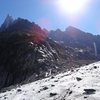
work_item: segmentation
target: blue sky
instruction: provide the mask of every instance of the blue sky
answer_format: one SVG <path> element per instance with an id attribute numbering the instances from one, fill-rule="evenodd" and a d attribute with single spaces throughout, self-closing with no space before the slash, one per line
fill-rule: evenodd
<path id="1" fill-rule="evenodd" d="M 92 2 L 88 4 L 88 6 L 83 13 L 81 11 L 81 15 L 77 16 L 77 21 L 76 19 L 74 23 L 71 23 L 70 20 L 69 15 L 65 14 L 67 15 L 62 14 L 57 7 L 54 2 L 56 0 L 0 0 L 0 25 L 2 24 L 4 20 L 7 15 L 8 14 L 14 17 L 15 18 L 19 17 L 27 19 L 34 22 L 38 24 L 43 28 L 45 28 L 49 30 L 54 30 L 58 28 L 64 30 L 69 26 L 71 25 L 80 29 L 86 32 L 89 32 L 95 34 L 100 34 L 100 0 L 89 0 Z"/>

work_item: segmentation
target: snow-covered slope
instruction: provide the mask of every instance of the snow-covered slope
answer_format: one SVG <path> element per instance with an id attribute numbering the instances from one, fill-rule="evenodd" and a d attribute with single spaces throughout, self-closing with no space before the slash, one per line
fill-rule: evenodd
<path id="1" fill-rule="evenodd" d="M 85 66 L 82 67 L 71 71 L 65 72 L 67 73 L 62 73 L 56 76 L 52 76 L 48 78 L 37 81 L 29 84 L 23 85 L 0 94 L 0 100 L 100 100 L 100 62 L 96 62 L 98 63 L 95 63 Z"/>

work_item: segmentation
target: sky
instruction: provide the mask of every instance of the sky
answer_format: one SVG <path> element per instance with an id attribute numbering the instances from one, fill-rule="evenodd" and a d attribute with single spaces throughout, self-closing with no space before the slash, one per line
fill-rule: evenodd
<path id="1" fill-rule="evenodd" d="M 8 14 L 12 16 L 15 19 L 19 17 L 30 20 L 30 21 L 34 22 L 39 25 L 43 28 L 46 28 L 48 30 L 55 30 L 59 28 L 62 30 L 64 30 L 69 26 L 73 26 L 82 30 L 86 32 L 92 33 L 97 35 L 98 33 L 100 36 L 100 0 L 88 0 L 90 1 L 86 3 L 83 8 L 78 8 L 82 10 L 78 10 L 80 11 L 70 13 L 71 8 L 74 8 L 74 5 L 70 5 L 69 12 L 64 10 L 66 9 L 64 8 L 61 9 L 62 6 L 65 6 L 58 3 L 59 0 L 0 0 L 0 25 L 2 24 L 5 18 Z M 75 5 L 76 8 L 78 6 L 76 5 Z M 74 0 L 70 0 L 72 1 Z"/>

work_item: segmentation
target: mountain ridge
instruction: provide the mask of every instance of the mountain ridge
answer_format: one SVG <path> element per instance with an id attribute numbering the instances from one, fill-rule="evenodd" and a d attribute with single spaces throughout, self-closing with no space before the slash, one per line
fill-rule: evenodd
<path id="1" fill-rule="evenodd" d="M 76 28 L 72 26 L 70 26 L 64 31 L 62 31 L 59 29 L 55 31 L 53 31 L 53 30 L 49 32 L 49 36 L 52 40 L 56 41 L 60 44 L 66 46 L 72 47 L 74 49 L 78 49 L 78 50 L 82 49 L 83 50 L 88 51 L 88 54 L 90 51 L 91 55 L 97 56 L 95 54 L 95 52 L 98 52 L 97 59 L 100 59 L 100 51 L 99 47 L 100 49 L 99 43 L 100 45 L 100 35 L 94 35 L 90 33 L 85 33 L 87 32 L 81 31 L 82 30 Z M 94 42 L 97 49 L 97 51 L 94 50 Z"/>
<path id="2" fill-rule="evenodd" d="M 11 85 L 20 84 L 24 83 L 22 84 L 28 83 L 32 81 L 36 81 L 36 80 L 50 76 L 52 74 L 56 74 L 66 69 L 70 69 L 70 66 L 65 66 L 67 65 L 71 62 L 69 61 L 73 61 L 74 57 L 75 54 L 71 51 L 74 51 L 70 48 L 64 47 L 58 44 L 52 40 L 48 37 L 47 33 L 43 30 L 37 25 L 25 19 L 19 18 L 13 22 L 12 25 L 11 25 L 1 32 L 0 33 L 0 89 L 7 87 Z"/>

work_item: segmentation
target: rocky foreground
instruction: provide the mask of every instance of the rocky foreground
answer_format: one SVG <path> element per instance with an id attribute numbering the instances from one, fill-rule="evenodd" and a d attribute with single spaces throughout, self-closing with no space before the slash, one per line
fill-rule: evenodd
<path id="1" fill-rule="evenodd" d="M 16 88 L 9 89 L 4 92 L 3 91 L 0 95 L 0 100 L 100 100 L 100 62 L 97 62 L 89 65 L 83 66 L 80 68 L 76 68 L 73 72 L 73 70 L 63 73 L 59 74 L 60 75 L 52 76 L 50 77 L 45 79 L 39 80 L 35 82 L 20 86 L 14 87 Z"/>

